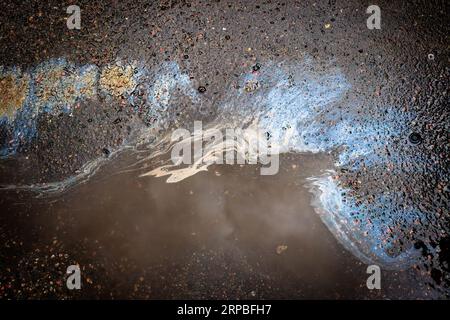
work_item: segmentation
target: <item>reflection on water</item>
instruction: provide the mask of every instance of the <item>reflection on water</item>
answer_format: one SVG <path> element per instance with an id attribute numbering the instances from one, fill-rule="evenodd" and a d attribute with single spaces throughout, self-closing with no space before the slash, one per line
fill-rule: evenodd
<path id="1" fill-rule="evenodd" d="M 260 176 L 258 165 L 217 165 L 175 184 L 167 184 L 164 178 L 136 177 L 164 159 L 166 155 L 162 154 L 151 162 L 141 161 L 136 168 L 136 154 L 127 151 L 99 169 L 94 177 L 65 193 L 55 194 L 44 199 L 33 199 L 13 205 L 6 216 L 17 217 L 10 220 L 1 219 L 5 234 L 17 242 L 24 241 L 30 249 L 19 254 L 33 265 L 35 254 L 33 248 L 39 248 L 41 256 L 67 253 L 69 261 L 85 267 L 83 272 L 92 279 L 92 284 L 84 282 L 83 297 L 109 297 L 110 292 L 116 297 L 183 298 L 353 298 L 414 295 L 420 294 L 409 290 L 416 285 L 406 273 L 383 273 L 386 284 L 382 292 L 369 291 L 365 286 L 366 266 L 344 250 L 314 212 L 311 206 L 311 195 L 306 185 L 307 177 L 320 174 L 332 164 L 332 158 L 324 155 L 282 155 L 280 173 L 274 176 Z M 15 230 L 16 219 L 30 214 L 31 221 L 26 222 L 12 235 L 9 230 Z M 50 261 L 51 266 L 45 264 L 39 272 L 52 268 L 54 262 Z M 65 262 L 61 262 L 57 269 L 64 270 Z"/>
<path id="2" fill-rule="evenodd" d="M 235 88 L 227 91 L 208 108 L 217 112 L 217 117 L 207 124 L 211 128 L 245 128 L 252 126 L 266 133 L 271 143 L 279 148 L 280 154 L 288 157 L 309 152 L 315 160 L 326 155 L 333 159 L 320 171 L 308 170 L 303 163 L 287 163 L 282 166 L 295 165 L 310 178 L 308 186 L 315 196 L 314 205 L 324 223 L 341 243 L 363 262 L 379 264 L 384 267 L 399 270 L 421 263 L 418 249 L 413 244 L 422 242 L 428 252 L 438 253 L 428 240 L 429 233 L 434 242 L 442 237 L 436 218 L 421 210 L 417 205 L 403 206 L 403 192 L 387 192 L 368 185 L 364 197 L 344 186 L 333 170 L 344 169 L 358 174 L 390 166 L 390 175 L 405 174 L 411 167 L 402 165 L 410 162 L 425 163 L 421 155 L 408 151 L 401 139 L 408 134 L 408 123 L 415 116 L 407 112 L 400 113 L 393 106 L 384 106 L 376 109 L 374 102 L 365 108 L 375 107 L 368 112 L 358 107 L 362 102 L 350 97 L 353 86 L 333 63 L 319 63 L 306 55 L 301 61 L 264 62 L 261 69 L 241 75 Z M 69 110 L 74 101 L 103 94 L 112 99 L 119 94 L 123 95 L 144 123 L 152 123 L 164 132 L 153 143 L 141 145 L 149 135 L 144 129 L 135 141 L 123 145 L 110 156 L 112 166 L 117 166 L 108 176 L 133 175 L 132 181 L 155 181 L 149 175 L 160 176 L 169 174 L 169 182 L 178 182 L 181 186 L 194 184 L 198 176 L 220 181 L 221 177 L 211 176 L 214 167 L 203 165 L 188 167 L 177 167 L 170 164 L 169 153 L 173 145 L 169 140 L 171 130 L 175 128 L 171 108 L 175 108 L 177 100 L 186 98 L 192 110 L 200 110 L 202 102 L 188 76 L 182 72 L 176 62 L 168 62 L 151 70 L 139 63 L 128 66 L 104 67 L 86 66 L 78 68 L 62 59 L 42 64 L 23 76 L 20 70 L 0 71 L 8 77 L 7 91 L 18 90 L 25 95 L 23 99 L 15 100 L 2 108 L 8 111 L 1 121 L 9 127 L 13 139 L 6 144 L 4 152 L 14 152 L 20 143 L 34 136 L 33 126 L 23 126 L 24 121 L 34 123 L 37 113 L 52 112 L 56 106 Z M 98 172 L 106 161 L 103 157 L 88 163 L 74 176 L 61 181 L 38 184 L 2 183 L 5 190 L 33 190 L 44 196 L 59 194 L 83 183 L 95 184 L 97 179 L 102 179 Z M 282 183 L 283 179 L 292 180 L 280 174 L 269 178 L 250 178 L 254 189 L 261 189 L 263 180 Z M 303 191 L 293 189 L 288 191 L 298 196 L 291 200 L 299 211 L 311 202 L 304 198 L 298 202 Z M 68 77 L 65 81 L 54 80 L 70 69 L 77 79 Z M 210 200 L 199 198 L 197 206 L 211 206 Z M 272 208 L 278 202 L 268 197 L 264 207 Z M 240 178 L 234 189 L 249 184 L 247 180 Z M 233 214 L 244 215 L 246 210 L 236 207 Z M 226 145 L 216 144 L 215 151 L 225 151 Z M 175 198 L 167 198 L 157 195 L 169 203 L 177 202 Z M 131 157 L 131 161 L 121 162 L 122 157 Z M 418 224 L 420 229 L 410 236 L 411 232 Z M 22 86 L 22 81 L 28 81 L 32 85 Z M 123 190 L 128 202 L 131 195 Z M 18 110 L 13 117 L 10 112 L 14 108 Z M 43 79 L 36 80 L 41 72 Z M 176 183 L 173 190 L 181 187 Z M 47 94 L 56 90 L 56 95 Z M 244 166 L 244 171 L 253 166 Z"/>

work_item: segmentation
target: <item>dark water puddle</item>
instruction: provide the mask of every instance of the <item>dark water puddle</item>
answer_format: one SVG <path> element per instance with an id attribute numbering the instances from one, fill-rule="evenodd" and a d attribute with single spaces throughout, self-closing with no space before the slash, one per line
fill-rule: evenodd
<path id="1" fill-rule="evenodd" d="M 383 290 L 371 291 L 366 288 L 366 266 L 350 254 L 337 242 L 310 205 L 312 197 L 306 186 L 306 178 L 320 173 L 331 165 L 331 159 L 324 155 L 282 155 L 280 172 L 273 176 L 261 176 L 258 166 L 214 166 L 178 183 L 167 184 L 164 178 L 138 177 L 139 171 L 123 171 L 118 174 L 118 166 L 127 162 L 126 156 L 103 167 L 93 178 L 58 196 L 36 199 L 30 194 L 3 191 L 1 223 L 3 246 L 1 252 L 2 265 L 1 282 L 12 287 L 3 290 L 2 295 L 46 297 L 159 298 L 374 298 L 404 296 L 416 297 L 422 293 L 410 291 L 410 279 L 407 272 L 383 272 Z M 75 262 L 82 268 L 83 288 L 76 293 L 65 289 L 65 269 Z"/>

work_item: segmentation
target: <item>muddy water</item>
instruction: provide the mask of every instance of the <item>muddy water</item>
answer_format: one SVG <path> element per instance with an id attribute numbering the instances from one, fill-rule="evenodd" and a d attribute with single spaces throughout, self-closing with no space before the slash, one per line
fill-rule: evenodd
<path id="1" fill-rule="evenodd" d="M 125 154 L 103 166 L 91 179 L 59 195 L 37 199 L 30 195 L 13 194 L 13 200 L 3 196 L 2 207 L 6 209 L 1 219 L 2 232 L 10 247 L 2 250 L 2 259 L 8 268 L 23 270 L 25 274 L 19 276 L 20 271 L 2 272 L 3 282 L 19 285 L 18 276 L 30 292 L 14 293 L 21 297 L 137 298 L 374 298 L 402 296 L 418 297 L 419 293 L 409 291 L 410 281 L 406 272 L 382 274 L 388 280 L 381 291 L 371 291 L 366 288 L 366 266 L 344 249 L 324 225 L 311 206 L 312 194 L 308 191 L 306 178 L 320 173 L 331 166 L 331 158 L 325 155 L 287 154 L 281 156 L 279 174 L 272 176 L 261 176 L 258 165 L 217 165 L 177 183 L 166 183 L 165 178 L 138 177 L 149 168 L 138 170 L 125 170 L 134 156 Z M 75 262 L 82 267 L 83 287 L 78 293 L 65 290 L 65 267 Z M 11 242 L 23 244 L 15 248 L 11 249 Z"/>

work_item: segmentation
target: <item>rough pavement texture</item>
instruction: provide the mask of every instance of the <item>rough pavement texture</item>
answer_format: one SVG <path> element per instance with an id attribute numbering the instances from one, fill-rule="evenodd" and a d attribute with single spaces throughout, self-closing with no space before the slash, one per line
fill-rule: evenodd
<path id="1" fill-rule="evenodd" d="M 354 218 L 371 231 L 378 229 L 383 252 L 396 256 L 414 247 L 423 255 L 413 263 L 432 288 L 436 288 L 439 296 L 449 295 L 449 176 L 448 40 L 449 28 L 447 20 L 450 4 L 446 1 L 378 1 L 382 14 L 382 30 L 367 30 L 366 3 L 361 1 L 290 1 L 66 1 L 3 1 L 0 14 L 0 53 L 2 94 L 1 148 L 8 157 L 2 161 L 2 184 L 25 184 L 58 181 L 74 174 L 85 164 L 100 157 L 105 157 L 124 144 L 135 142 L 133 133 L 142 128 L 151 128 L 151 135 L 157 138 L 165 126 L 188 122 L 189 118 L 208 118 L 220 113 L 219 104 L 240 88 L 242 76 L 254 72 L 253 68 L 259 62 L 263 78 L 265 66 L 272 62 L 302 63 L 309 56 L 313 61 L 314 74 L 337 68 L 351 86 L 335 108 L 337 115 L 315 119 L 328 128 L 342 120 L 353 119 L 355 127 L 376 123 L 387 124 L 383 131 L 374 131 L 368 144 L 376 146 L 371 154 L 341 166 L 335 177 L 346 193 Z M 68 111 L 63 108 L 52 84 L 47 86 L 56 107 L 47 112 L 44 106 L 31 116 L 25 116 L 14 123 L 14 107 L 22 104 L 21 98 L 31 82 L 35 88 L 40 64 L 61 58 L 75 66 L 66 66 L 64 77 L 87 65 L 96 68 L 98 94 L 68 95 L 77 104 Z M 147 82 L 131 85 L 133 93 L 127 92 L 128 80 L 107 71 L 112 65 L 134 66 L 146 74 L 141 78 L 139 73 L 132 79 L 157 79 L 158 74 L 173 72 L 166 65 L 175 62 L 179 67 L 179 73 L 187 76 L 193 88 L 206 88 L 195 93 L 186 93 L 180 84 L 180 97 L 171 98 L 172 109 L 168 112 L 162 108 L 151 114 L 139 107 L 153 105 L 138 92 L 148 90 Z M 7 241 L 0 255 L 11 271 L 16 267 L 9 259 L 12 250 L 30 261 L 41 256 L 31 248 Z M 82 30 L 67 30 L 65 8 L 70 4 L 78 4 L 82 10 Z M 13 226 L 21 221 L 20 212 L 1 217 L 2 238 L 11 239 Z M 21 296 L 10 282 L 10 274 L 2 271 L 1 289 L 12 285 L 12 296 Z M 107 84 L 102 86 L 101 75 L 108 75 Z M 47 292 L 37 292 L 35 297 L 48 297 Z M 12 206 L 5 197 L 2 207 Z M 61 245 L 49 240 L 49 247 Z M 59 63 L 50 62 L 49 71 Z M 326 138 L 328 133 L 318 132 Z"/>

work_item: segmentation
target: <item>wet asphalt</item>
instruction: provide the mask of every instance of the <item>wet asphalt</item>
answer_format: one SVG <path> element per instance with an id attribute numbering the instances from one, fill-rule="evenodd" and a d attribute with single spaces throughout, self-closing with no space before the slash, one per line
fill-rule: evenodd
<path id="1" fill-rule="evenodd" d="M 378 1 L 382 16 L 382 30 L 369 30 L 366 26 L 366 2 L 362 1 L 173 1 L 2 1 L 0 13 L 0 64 L 6 68 L 18 67 L 27 70 L 45 61 L 62 57 L 78 65 L 91 64 L 102 66 L 121 61 L 126 62 L 139 61 L 150 67 L 175 60 L 201 94 L 202 110 L 183 112 L 187 108 L 182 102 L 170 117 L 170 125 L 187 123 L 200 114 L 205 118 L 214 117 L 218 112 L 216 103 L 237 85 L 239 75 L 247 73 L 259 62 L 262 69 L 265 61 L 301 61 L 306 54 L 319 64 L 324 63 L 340 69 L 353 86 L 345 101 L 356 101 L 358 118 L 365 119 L 381 117 L 389 107 L 415 115 L 408 121 L 402 137 L 379 155 L 386 158 L 393 149 L 411 160 L 412 155 L 420 155 L 420 161 L 393 162 L 386 167 L 342 168 L 337 177 L 350 191 L 352 197 L 367 201 L 381 191 L 401 194 L 401 205 L 420 209 L 426 217 L 411 234 L 400 240 L 397 250 L 412 245 L 423 252 L 422 262 L 408 270 L 386 271 L 386 284 L 380 292 L 369 291 L 365 286 L 365 265 L 343 248 L 321 222 L 310 205 L 311 197 L 303 183 L 306 177 L 329 167 L 330 159 L 289 156 L 283 165 L 284 173 L 267 182 L 248 168 L 215 168 L 172 187 L 157 179 L 141 180 L 132 174 L 113 174 L 122 167 L 113 161 L 91 181 L 55 198 L 36 199 L 35 194 L 24 191 L 0 191 L 0 298 L 376 298 L 446 298 L 449 291 L 449 199 L 448 16 L 450 4 L 446 1 Z M 124 96 L 113 100 L 93 99 L 80 102 L 71 114 L 39 114 L 37 120 L 38 135 L 20 147 L 14 156 L 0 160 L 1 184 L 25 184 L 58 181 L 74 175 L 83 165 L 95 159 L 108 156 L 133 138 L 135 127 L 150 126 L 132 112 Z M 80 264 L 84 277 L 82 290 L 75 292 L 65 289 L 65 269 L 67 264 Z M 82 10 L 81 30 L 68 30 L 65 9 L 69 4 L 78 4 Z M 266 213 L 278 210 L 286 213 L 274 222 Z M 296 163 L 305 170 L 298 177 L 291 165 Z M 1 127 L 2 142 L 10 139 L 9 132 Z M 151 134 L 157 139 L 165 128 L 155 128 Z M 227 208 L 211 205 L 210 200 L 225 203 Z M 226 189 L 240 201 L 227 200 Z M 353 112 L 341 104 L 339 113 Z M 284 204 L 288 208 L 270 208 L 275 204 Z M 205 189 L 216 194 L 205 198 Z"/>

